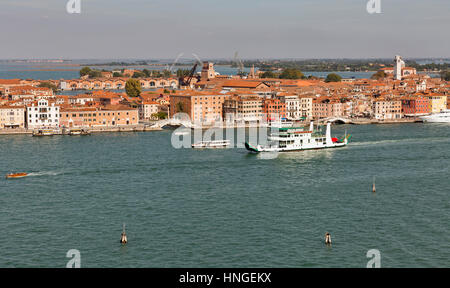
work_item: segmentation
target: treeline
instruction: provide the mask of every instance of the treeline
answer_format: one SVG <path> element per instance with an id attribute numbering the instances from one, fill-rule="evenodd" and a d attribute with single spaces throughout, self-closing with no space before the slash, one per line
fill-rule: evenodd
<path id="1" fill-rule="evenodd" d="M 307 77 L 299 70 L 294 68 L 286 68 L 288 69 L 284 69 L 281 73 L 277 73 L 272 71 L 267 71 L 260 74 L 260 78 L 264 79 L 267 78 L 290 79 L 294 80 L 301 79 L 318 79 L 318 77 L 312 76 L 311 75 Z M 343 79 L 342 78 L 341 76 L 335 73 L 331 73 L 326 76 L 325 82 L 339 82 Z"/>
<path id="2" fill-rule="evenodd" d="M 365 71 L 377 71 L 383 68 L 393 66 L 393 59 L 326 59 L 310 59 L 308 60 L 247 60 L 243 61 L 243 65 L 248 68 L 254 66 L 263 71 L 272 71 L 282 69 L 297 69 L 303 71 L 320 72 L 333 71 L 337 71 L 341 72 L 346 71 L 356 72 Z M 441 71 L 450 69 L 450 63 L 436 63 L 420 64 L 412 60 L 405 61 L 407 66 L 416 68 L 419 71 Z M 223 61 L 216 64 L 229 65 L 236 68 L 240 65 L 232 61 Z"/>

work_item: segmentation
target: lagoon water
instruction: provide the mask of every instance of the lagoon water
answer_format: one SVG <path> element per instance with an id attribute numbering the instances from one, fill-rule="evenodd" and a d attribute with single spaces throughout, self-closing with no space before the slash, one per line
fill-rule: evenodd
<path id="1" fill-rule="evenodd" d="M 82 137 L 58 136 L 37 139 L 27 135 L 0 137 L 0 174 L 23 171 L 32 173 L 30 177 L 13 180 L 0 179 L 0 267 L 64 267 L 69 260 L 65 255 L 70 248 L 81 251 L 81 267 L 365 267 L 369 259 L 365 256 L 369 249 L 378 249 L 381 253 L 381 267 L 449 267 L 450 251 L 449 225 L 450 221 L 450 125 L 403 124 L 399 125 L 335 126 L 332 133 L 340 135 L 346 130 L 353 135 L 351 144 L 345 149 L 310 151 L 282 154 L 277 159 L 264 159 L 257 155 L 249 155 L 242 149 L 196 150 L 171 148 L 171 131 L 139 133 L 109 133 Z M 123 222 L 126 225 L 129 243 L 123 247 L 119 242 Z M 325 232 L 331 232 L 333 243 L 330 248 L 323 244 Z M 372 193 L 372 177 L 376 177 L 377 193 Z"/>
<path id="2" fill-rule="evenodd" d="M 26 63 L 4 62 L 0 62 L 0 79 L 30 79 L 43 80 L 78 79 L 79 77 L 79 72 L 83 63 L 88 63 L 91 61 L 81 61 L 80 60 L 67 63 Z M 353 78 L 357 79 L 366 78 L 370 78 L 375 72 L 353 72 L 345 71 L 343 72 L 335 72 L 345 78 Z M 215 71 L 223 75 L 235 75 L 238 73 L 238 69 L 227 65 L 215 65 Z M 137 69 L 162 70 L 166 68 L 166 66 L 128 66 L 129 69 Z M 304 71 L 305 76 L 312 76 L 325 78 L 328 74 L 333 72 L 312 72 Z M 102 69 L 111 70 L 124 68 L 121 66 L 91 66 L 92 69 Z M 173 66 L 173 71 L 180 69 L 191 69 L 191 66 Z M 250 68 L 245 68 L 244 71 L 248 73 L 250 72 Z M 196 71 L 200 71 L 199 67 Z"/>

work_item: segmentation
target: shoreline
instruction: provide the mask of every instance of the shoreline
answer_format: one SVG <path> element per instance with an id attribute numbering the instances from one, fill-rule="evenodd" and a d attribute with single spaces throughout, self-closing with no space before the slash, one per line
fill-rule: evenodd
<path id="1" fill-rule="evenodd" d="M 145 126 L 141 127 L 140 126 L 134 127 L 118 127 L 96 128 L 78 128 L 81 129 L 85 129 L 91 133 L 101 133 L 122 132 L 144 132 L 163 131 L 164 129 L 157 127 L 149 127 Z M 6 130 L 4 129 L 0 129 L 0 136 L 5 135 L 31 135 L 34 129 L 16 129 L 18 130 L 10 129 Z M 61 129 L 60 133 L 55 133 L 54 136 L 61 135 L 68 135 L 70 129 Z"/>
<path id="2" fill-rule="evenodd" d="M 164 129 L 160 127 L 146 126 L 133 126 L 131 127 L 105 127 L 97 128 L 81 127 L 78 129 L 85 129 L 92 133 L 103 133 L 126 132 L 151 132 L 168 130 L 170 129 Z M 382 121 L 373 119 L 357 120 L 351 120 L 347 123 L 340 124 L 332 123 L 335 125 L 386 125 L 401 124 L 420 123 L 424 123 L 422 120 L 414 118 L 415 119 L 404 119 L 390 120 Z M 224 124 L 223 126 L 219 127 L 205 125 L 200 129 L 221 128 L 225 129 L 230 128 L 255 128 L 270 127 L 266 125 L 242 124 L 236 124 L 228 125 Z M 31 135 L 34 129 L 0 129 L 0 136 L 5 135 Z M 61 130 L 61 132 L 53 135 L 67 135 L 70 129 L 66 128 Z M 304 126 L 309 125 L 310 122 L 297 122 L 298 125 L 302 125 Z M 322 125 L 327 122 L 319 121 Z"/>

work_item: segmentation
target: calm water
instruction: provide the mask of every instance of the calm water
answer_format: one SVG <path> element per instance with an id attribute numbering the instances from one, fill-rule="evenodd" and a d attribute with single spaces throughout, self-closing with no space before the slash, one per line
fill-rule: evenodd
<path id="1" fill-rule="evenodd" d="M 12 171 L 34 172 L 31 177 L 14 180 L 0 179 L 0 267 L 65 267 L 68 260 L 65 256 L 69 249 L 81 250 L 81 267 L 366 267 L 368 249 L 381 250 L 381 266 L 386 267 L 450 267 L 450 239 L 449 235 L 450 211 L 449 191 L 450 126 L 442 125 L 404 124 L 385 126 L 334 126 L 335 134 L 343 134 L 345 129 L 354 135 L 350 147 L 334 150 L 311 151 L 283 154 L 276 159 L 266 160 L 256 155 L 248 155 L 243 149 L 211 150 L 173 149 L 170 144 L 170 132 L 96 134 L 88 137 L 57 136 L 39 139 L 28 136 L 0 136 L 0 176 Z M 124 247 L 119 244 L 122 223 L 126 223 L 129 243 Z M 323 235 L 328 231 L 333 237 L 333 246 L 327 248 L 323 243 Z M 374 175 L 377 183 L 377 194 L 371 192 Z"/>
<path id="2" fill-rule="evenodd" d="M 55 80 L 64 79 L 75 79 L 79 78 L 79 72 L 82 66 L 74 66 L 86 63 L 91 63 L 88 61 L 83 62 L 75 61 L 71 64 L 53 63 L 22 63 L 0 62 L 0 79 L 28 79 L 47 80 L 51 79 Z M 336 73 L 340 75 L 344 78 L 354 78 L 358 79 L 365 78 L 370 78 L 375 72 L 309 72 L 307 71 L 303 73 L 307 76 L 325 77 L 330 73 Z M 228 66 L 222 65 L 215 65 L 215 71 L 223 75 L 236 75 L 239 69 Z M 151 70 L 162 70 L 166 68 L 166 66 L 127 66 L 128 69 L 137 69 L 141 70 L 145 68 Z M 124 68 L 121 66 L 90 66 L 94 69 L 102 69 L 111 70 Z M 174 66 L 171 71 L 175 71 L 178 69 L 191 69 L 193 66 Z M 245 72 L 249 73 L 251 68 L 244 68 Z M 199 67 L 196 71 L 200 71 Z"/>

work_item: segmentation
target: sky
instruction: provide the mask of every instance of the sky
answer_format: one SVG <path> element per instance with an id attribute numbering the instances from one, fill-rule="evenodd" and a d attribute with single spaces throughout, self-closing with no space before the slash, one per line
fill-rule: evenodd
<path id="1" fill-rule="evenodd" d="M 81 0 L 81 13 L 69 14 L 66 9 L 67 2 L 75 0 L 0 0 L 0 59 L 142 59 L 175 58 L 182 52 L 187 59 L 194 53 L 203 59 L 232 58 L 237 50 L 242 59 L 272 58 L 392 58 L 397 54 L 409 58 L 450 58 L 450 0 L 381 0 L 381 13 L 368 13 L 366 7 L 368 0 L 165 0 Z"/>

